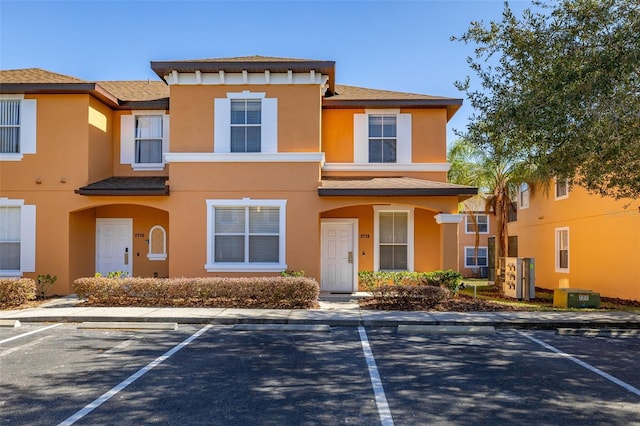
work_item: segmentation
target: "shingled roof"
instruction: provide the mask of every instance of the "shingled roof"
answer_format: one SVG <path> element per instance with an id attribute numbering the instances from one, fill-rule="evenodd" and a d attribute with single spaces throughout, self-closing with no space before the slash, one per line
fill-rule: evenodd
<path id="1" fill-rule="evenodd" d="M 38 68 L 25 68 L 27 69 L 0 70 L 0 84 L 18 83 L 23 84 L 52 83 L 57 84 L 80 83 L 87 83 L 87 81 L 61 74 L 48 71 Z"/>
<path id="2" fill-rule="evenodd" d="M 478 188 L 469 186 L 405 177 L 369 177 L 329 178 L 325 177 L 321 181 L 318 191 L 318 195 L 323 196 L 456 196 L 467 198 L 477 194 Z"/>
<path id="3" fill-rule="evenodd" d="M 323 98 L 323 107 L 328 108 L 378 108 L 382 107 L 391 108 L 407 107 L 426 108 L 440 108 L 445 107 L 447 110 L 447 119 L 450 119 L 462 105 L 462 99 L 411 93 L 374 89 L 343 85 L 335 85 L 335 95 Z"/>

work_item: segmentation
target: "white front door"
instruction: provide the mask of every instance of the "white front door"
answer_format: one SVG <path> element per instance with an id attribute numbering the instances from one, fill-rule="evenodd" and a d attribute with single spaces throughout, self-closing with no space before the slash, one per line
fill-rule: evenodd
<path id="1" fill-rule="evenodd" d="M 322 265 L 321 288 L 322 291 L 342 293 L 351 293 L 357 291 L 356 280 L 357 263 L 356 242 L 354 237 L 357 227 L 357 219 L 347 219 L 345 220 L 323 220 L 321 224 L 322 242 Z"/>
<path id="2" fill-rule="evenodd" d="M 125 219 L 112 219 L 100 218 L 96 220 L 96 272 L 106 275 L 110 272 L 121 271 L 132 275 L 132 261 L 133 263 L 132 243 L 133 219 L 129 218 Z"/>

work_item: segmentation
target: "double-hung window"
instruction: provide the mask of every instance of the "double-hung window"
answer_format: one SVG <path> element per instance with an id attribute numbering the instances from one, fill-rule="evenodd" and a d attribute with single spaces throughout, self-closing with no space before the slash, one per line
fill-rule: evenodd
<path id="1" fill-rule="evenodd" d="M 163 115 L 140 115 L 135 117 L 135 163 L 140 164 L 149 163 L 153 163 L 157 164 L 162 163 L 163 139 Z"/>
<path id="2" fill-rule="evenodd" d="M 23 154 L 35 154 L 36 150 L 36 99 L 24 99 L 24 95 L 0 95 L 0 161 L 21 161 Z"/>
<path id="3" fill-rule="evenodd" d="M 169 115 L 157 110 L 149 110 L 145 111 L 135 111 L 133 115 L 121 115 L 121 135 L 120 156 L 121 164 L 129 164 L 135 170 L 164 170 L 164 162 L 163 153 L 169 152 Z"/>
<path id="4" fill-rule="evenodd" d="M 397 160 L 397 119 L 396 115 L 368 115 L 369 125 L 368 124 L 369 133 L 369 163 L 395 163 Z"/>
<path id="5" fill-rule="evenodd" d="M 476 254 L 476 247 L 471 247 L 467 246 L 465 249 L 465 267 L 468 268 L 484 267 L 488 266 L 488 251 L 487 247 L 477 247 L 477 257 Z"/>
<path id="6" fill-rule="evenodd" d="M 482 234 L 486 234 L 489 232 L 488 215 L 486 214 L 473 214 L 475 215 L 467 214 L 465 220 L 466 218 L 466 224 L 465 234 L 472 234 L 477 232 Z M 475 222 L 473 218 L 473 217 L 475 217 Z"/>
<path id="7" fill-rule="evenodd" d="M 568 226 L 563 228 L 556 228 L 555 233 L 556 272 L 569 272 L 569 230 Z"/>
<path id="8" fill-rule="evenodd" d="M 245 270 L 278 271 L 286 269 L 284 259 L 285 227 L 285 209 L 286 201 L 278 200 L 208 200 L 209 230 L 209 244 L 207 269 L 211 271 L 241 271 Z"/>
<path id="9" fill-rule="evenodd" d="M 262 111 L 260 99 L 231 99 L 231 152 L 261 152 L 261 119 Z"/>
<path id="10" fill-rule="evenodd" d="M 0 198 L 0 276 L 19 276 L 26 272 L 35 272 L 35 205 L 25 205 L 23 200 L 15 200 L 4 198 Z"/>
<path id="11" fill-rule="evenodd" d="M 0 153 L 20 153 L 20 100 L 0 100 Z"/>
<path id="12" fill-rule="evenodd" d="M 21 226 L 21 208 L 17 206 L 0 207 L 0 270 L 20 270 L 20 256 L 21 246 L 20 242 Z"/>
<path id="13" fill-rule="evenodd" d="M 568 198 L 569 194 L 569 189 L 568 180 L 565 178 L 559 178 L 555 180 L 555 200 L 559 200 L 563 199 Z"/>
<path id="14" fill-rule="evenodd" d="M 376 230 L 374 242 L 376 246 L 376 251 L 374 259 L 375 267 L 379 270 L 399 271 L 412 269 L 413 243 L 413 216 L 412 211 L 399 209 L 395 210 L 379 210 L 376 212 L 375 223 Z"/>

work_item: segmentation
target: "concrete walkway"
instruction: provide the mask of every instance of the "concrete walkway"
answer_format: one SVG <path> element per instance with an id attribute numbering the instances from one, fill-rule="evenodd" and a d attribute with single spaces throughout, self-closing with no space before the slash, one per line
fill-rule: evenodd
<path id="1" fill-rule="evenodd" d="M 493 326 L 497 328 L 534 328 L 538 329 L 575 328 L 640 329 L 640 312 L 582 311 L 560 312 L 446 312 L 380 311 L 361 309 L 356 300 L 363 295 L 347 296 L 321 296 L 320 309 L 256 309 L 153 307 L 84 307 L 74 295 L 49 301 L 36 308 L 20 310 L 0 310 L 0 320 L 18 320 L 22 322 L 170 322 L 189 324 L 298 324 L 340 326 L 385 326 L 394 327 L 400 325 L 464 325 Z"/>

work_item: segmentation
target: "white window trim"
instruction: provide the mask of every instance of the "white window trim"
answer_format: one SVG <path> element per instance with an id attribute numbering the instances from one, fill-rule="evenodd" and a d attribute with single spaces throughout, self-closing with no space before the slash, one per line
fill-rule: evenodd
<path id="1" fill-rule="evenodd" d="M 409 164 L 389 163 L 326 163 L 323 167 L 323 171 L 373 171 L 396 172 L 448 172 L 451 166 L 451 163 L 413 163 Z"/>
<path id="2" fill-rule="evenodd" d="M 374 206 L 374 227 L 373 231 L 374 237 L 374 271 L 380 271 L 380 256 L 379 254 L 380 246 L 379 223 L 380 221 L 379 217 L 381 212 L 399 212 L 408 213 L 407 238 L 407 271 L 414 271 L 414 207 L 394 206 Z"/>
<path id="3" fill-rule="evenodd" d="M 20 134 L 19 138 L 20 152 L 16 153 L 0 153 L 0 161 L 22 161 L 24 154 L 36 154 L 37 103 L 36 99 L 25 99 L 24 94 L 0 94 L 0 100 L 16 100 L 20 101 Z"/>
<path id="4" fill-rule="evenodd" d="M 570 261 L 570 232 L 569 227 L 560 227 L 555 229 L 555 247 L 554 254 L 555 272 L 562 273 L 569 273 Z M 567 236 L 567 268 L 561 268 L 559 264 L 560 240 L 560 234 L 566 230 Z"/>
<path id="5" fill-rule="evenodd" d="M 218 98 L 214 99 L 214 146 L 213 151 L 217 154 L 225 153 L 226 154 L 231 153 L 231 99 L 259 99 L 262 101 L 261 116 L 261 149 L 260 153 L 273 154 L 278 152 L 277 105 L 277 98 L 266 98 L 266 93 L 262 92 L 257 92 L 244 91 L 240 92 L 228 92 L 226 98 Z M 256 154 L 254 153 L 232 153 L 236 155 Z"/>
<path id="6" fill-rule="evenodd" d="M 381 164 L 386 165 L 392 164 L 405 165 L 412 163 L 412 118 L 411 114 L 401 114 L 399 109 L 365 109 L 365 114 L 354 114 L 354 163 L 358 164 L 377 165 Z M 369 143 L 368 124 L 370 115 L 395 115 L 397 119 L 396 122 L 396 163 L 369 163 Z"/>
<path id="7" fill-rule="evenodd" d="M 324 153 L 308 153 L 287 152 L 283 153 L 168 153 L 164 156 L 166 163 L 216 163 L 220 162 L 225 163 L 268 163 L 277 162 L 282 163 L 286 162 L 299 163 L 317 163 L 324 164 Z"/>
<path id="8" fill-rule="evenodd" d="M 522 210 L 529 208 L 530 204 L 530 200 L 531 192 L 530 186 L 526 184 L 521 184 L 518 189 L 518 207 L 521 211 Z M 523 200 L 522 193 L 523 195 L 526 191 L 527 194 L 526 199 L 526 204 Z M 526 189 L 524 192 L 523 189 L 523 185 L 526 185 Z"/>
<path id="9" fill-rule="evenodd" d="M 167 256 L 166 247 L 166 231 L 163 227 L 159 225 L 155 225 L 150 229 L 149 234 L 149 251 L 147 255 L 147 258 L 152 261 L 161 261 L 166 260 Z M 152 247 L 152 238 L 154 231 L 162 233 L 163 239 L 163 253 L 151 253 Z"/>
<path id="10" fill-rule="evenodd" d="M 170 126 L 170 115 L 164 110 L 135 110 L 129 115 L 121 115 L 121 122 L 120 154 L 121 164 L 129 164 L 134 171 L 163 171 L 167 162 L 165 158 L 170 148 L 169 138 Z M 162 141 L 163 163 L 135 163 L 135 120 L 136 116 L 143 116 L 145 115 L 161 115 L 163 122 L 163 137 Z"/>
<path id="11" fill-rule="evenodd" d="M 490 232 L 490 225 L 489 216 L 488 214 L 476 213 L 468 213 L 470 214 L 465 214 L 465 234 L 474 234 L 477 232 L 473 231 L 469 231 L 468 229 L 469 225 L 470 225 L 474 224 L 470 221 L 469 220 L 469 216 L 472 214 L 476 216 L 485 216 L 487 219 L 487 230 L 478 232 L 480 234 L 489 234 Z"/>
<path id="12" fill-rule="evenodd" d="M 569 181 L 566 179 L 564 180 L 565 184 L 565 195 L 559 196 L 558 195 L 558 186 L 559 180 L 556 178 L 554 178 L 554 200 L 557 200 L 556 201 L 565 199 L 569 198 Z"/>
<path id="13" fill-rule="evenodd" d="M 479 254 L 480 254 L 480 250 L 485 250 L 487 255 L 483 256 L 487 259 L 487 264 L 483 265 L 469 265 L 467 262 L 467 250 L 470 249 L 475 251 L 475 246 L 466 246 L 465 245 L 463 254 L 464 258 L 464 267 L 467 268 L 474 269 L 472 268 L 477 268 L 488 267 L 488 247 L 486 246 L 478 246 L 478 257 L 480 257 Z"/>
<path id="14" fill-rule="evenodd" d="M 285 257 L 286 253 L 286 206 L 287 200 L 268 200 L 244 198 L 242 199 L 210 199 L 206 200 L 207 210 L 207 230 L 206 235 L 207 241 L 206 260 L 205 269 L 209 272 L 280 272 L 287 269 Z M 222 263 L 214 261 L 214 219 L 213 208 L 218 207 L 279 207 L 279 263 L 251 263 L 247 262 L 239 263 Z"/>
<path id="15" fill-rule="evenodd" d="M 27 205 L 23 199 L 16 199 L 0 198 L 0 207 L 20 207 L 21 211 L 21 224 L 20 247 L 20 270 L 0 270 L 0 277 L 20 277 L 26 272 L 35 272 L 36 238 L 36 205 Z"/>

